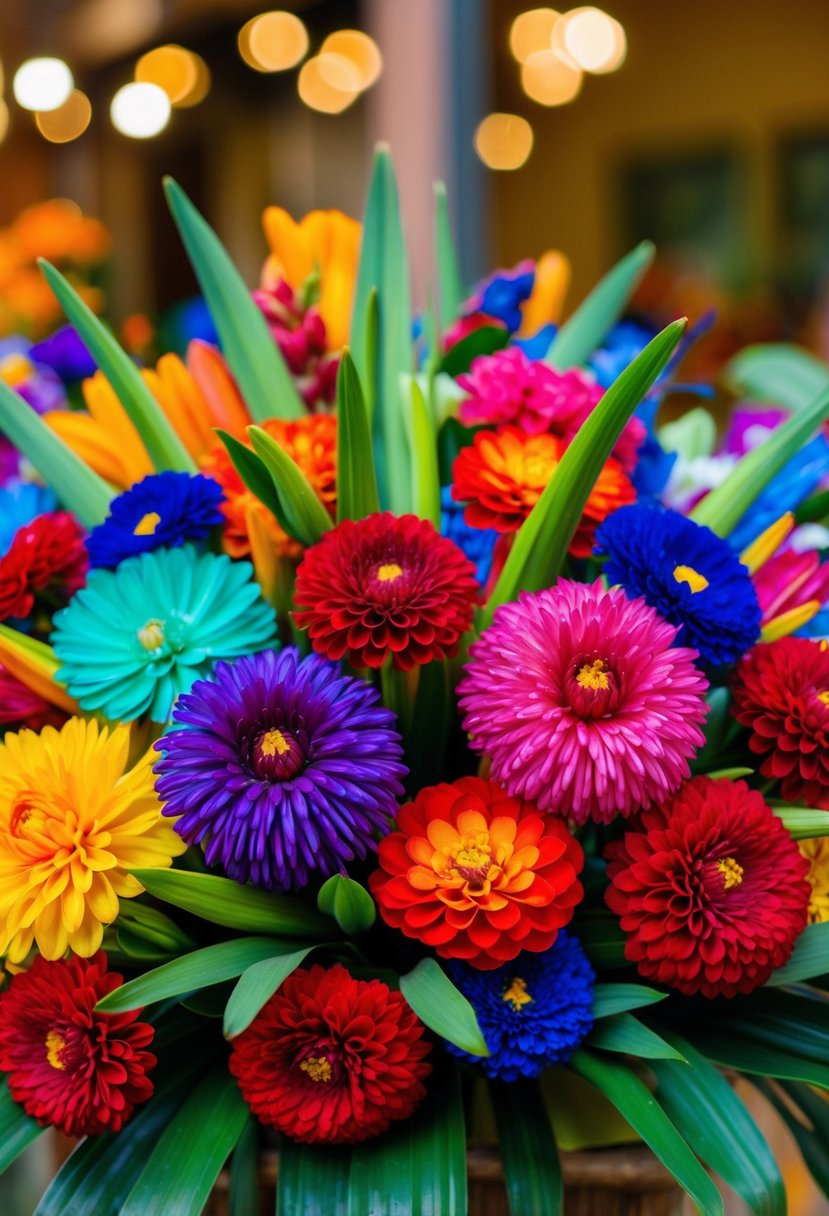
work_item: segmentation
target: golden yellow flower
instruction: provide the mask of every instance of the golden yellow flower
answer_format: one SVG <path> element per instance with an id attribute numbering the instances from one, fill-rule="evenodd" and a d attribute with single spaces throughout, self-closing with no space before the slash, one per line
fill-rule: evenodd
<path id="1" fill-rule="evenodd" d="M 811 892 L 808 911 L 809 924 L 829 922 L 829 837 L 814 838 L 799 841 L 800 852 L 810 861 L 810 868 L 807 879 L 811 887 Z"/>
<path id="2" fill-rule="evenodd" d="M 59 731 L 47 726 L 39 734 L 29 730 L 7 734 L 0 748 L 0 954 L 14 964 L 25 959 L 34 941 L 46 959 L 58 959 L 69 949 L 87 958 L 101 946 L 104 925 L 114 922 L 119 910 L 119 897 L 136 897 L 144 888 L 126 871 L 140 867 L 167 867 L 186 847 L 169 822 L 161 817 L 161 806 L 153 789 L 152 750 L 127 771 L 130 733 L 127 726 L 99 727 L 98 723 L 71 717 Z"/>

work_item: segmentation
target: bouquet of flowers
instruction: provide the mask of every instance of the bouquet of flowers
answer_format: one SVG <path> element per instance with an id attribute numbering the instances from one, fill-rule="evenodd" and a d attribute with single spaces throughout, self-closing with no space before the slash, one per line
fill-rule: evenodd
<path id="1" fill-rule="evenodd" d="M 557 321 L 567 266 L 555 253 L 494 276 L 464 297 L 442 190 L 436 192 L 434 305 L 413 324 L 395 181 L 387 152 L 378 152 L 363 225 L 320 211 L 298 224 L 277 207 L 265 213 L 271 256 L 252 296 L 209 226 L 173 181 L 167 196 L 220 337 L 141 371 L 52 265 L 42 271 L 99 368 L 82 409 L 41 415 L 0 384 L 0 426 L 49 488 L 17 478 L 2 490 L 0 670 L 4 738 L 0 748 L 0 1127 L 0 1168 L 51 1126 L 80 1141 L 45 1193 L 37 1212 L 199 1213 L 229 1159 L 231 1213 L 253 1212 L 261 1145 L 278 1145 L 278 1212 L 464 1212 L 467 1141 L 496 1128 L 512 1212 L 553 1216 L 563 1205 L 557 1148 L 640 1136 L 707 1216 L 724 1210 L 710 1169 L 764 1216 L 786 1212 L 780 1171 L 755 1122 L 724 1072 L 743 1075 L 787 1120 L 817 1181 L 827 1188 L 829 1053 L 829 659 L 822 610 L 829 588 L 823 557 L 829 394 L 818 376 L 786 375 L 793 353 L 753 351 L 732 375 L 787 409 L 736 415 L 720 452 L 712 418 L 701 406 L 658 430 L 657 411 L 687 341 L 683 319 L 654 335 L 619 319 L 652 254 L 642 245 L 617 265 L 563 325 Z"/>

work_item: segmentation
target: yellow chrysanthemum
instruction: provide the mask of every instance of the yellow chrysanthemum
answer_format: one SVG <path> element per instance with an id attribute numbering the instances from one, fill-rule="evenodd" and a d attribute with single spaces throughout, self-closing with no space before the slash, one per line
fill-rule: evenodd
<path id="1" fill-rule="evenodd" d="M 808 910 L 808 919 L 810 924 L 829 922 L 829 836 L 799 841 L 800 852 L 810 861 L 810 868 L 807 879 L 811 887 L 811 892 Z"/>
<path id="2" fill-rule="evenodd" d="M 29 730 L 7 734 L 0 748 L 0 953 L 14 963 L 24 960 L 34 941 L 42 955 L 51 960 L 61 957 L 68 948 L 87 958 L 101 946 L 104 925 L 114 922 L 119 910 L 119 897 L 136 897 L 144 888 L 126 871 L 140 867 L 166 867 L 186 847 L 165 818 L 153 787 L 152 752 L 148 752 L 132 769 L 127 770 L 130 734 L 128 727 L 109 728 L 73 717 L 59 730 L 47 726 L 39 734 Z"/>

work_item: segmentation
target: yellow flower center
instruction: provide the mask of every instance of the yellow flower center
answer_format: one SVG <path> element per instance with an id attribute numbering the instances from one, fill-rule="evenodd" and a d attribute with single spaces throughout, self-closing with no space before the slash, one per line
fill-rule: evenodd
<path id="1" fill-rule="evenodd" d="M 158 513 L 153 511 L 144 514 L 135 527 L 133 531 L 133 536 L 153 536 L 161 521 L 161 517 Z"/>
<path id="2" fill-rule="evenodd" d="M 377 579 L 382 582 L 391 582 L 395 581 L 402 576 L 403 572 L 402 568 L 397 563 L 391 562 L 382 564 L 378 568 L 376 574 Z"/>
<path id="3" fill-rule="evenodd" d="M 262 755 L 270 757 L 276 754 L 281 756 L 290 751 L 290 745 L 281 731 L 277 729 L 272 729 L 265 733 L 259 741 L 259 745 Z"/>
<path id="4" fill-rule="evenodd" d="M 680 564 L 675 567 L 673 573 L 673 577 L 678 584 L 686 583 L 692 594 L 705 590 L 709 585 L 709 581 L 701 574 L 692 567 Z"/>
<path id="5" fill-rule="evenodd" d="M 327 1082 L 331 1080 L 332 1074 L 332 1068 L 330 1062 L 324 1057 L 309 1057 L 300 1062 L 299 1068 L 303 1071 L 315 1082 Z"/>
<path id="6" fill-rule="evenodd" d="M 817 698 L 823 705 L 829 705 L 829 690 L 822 690 L 816 693 Z"/>
<path id="7" fill-rule="evenodd" d="M 66 1046 L 66 1042 L 58 1032 L 52 1029 L 47 1032 L 45 1042 L 47 1061 L 51 1067 L 57 1070 L 65 1070 L 66 1066 L 60 1058 L 60 1054 Z"/>
<path id="8" fill-rule="evenodd" d="M 585 663 L 576 674 L 576 681 L 582 688 L 596 690 L 606 690 L 609 686 L 609 679 L 606 666 L 603 660 L 597 659 L 590 663 Z"/>
<path id="9" fill-rule="evenodd" d="M 744 875 L 743 867 L 732 857 L 727 857 L 718 861 L 717 866 L 718 871 L 723 875 L 723 880 L 724 890 L 728 890 L 742 883 Z"/>
<path id="10" fill-rule="evenodd" d="M 821 837 L 799 842 L 800 853 L 809 860 L 810 868 L 806 877 L 811 889 L 808 910 L 809 924 L 829 922 L 829 837 Z"/>
<path id="11" fill-rule="evenodd" d="M 504 991 L 502 995 L 502 1000 L 506 1003 L 510 1003 L 515 1012 L 519 1012 L 524 1005 L 531 1003 L 533 999 L 527 991 L 526 981 L 519 977 L 514 977 L 509 985 Z"/>
<path id="12" fill-rule="evenodd" d="M 165 639 L 164 628 L 164 622 L 156 618 L 151 618 L 137 632 L 138 639 L 142 646 L 148 651 L 153 651 L 159 648 L 163 645 Z"/>

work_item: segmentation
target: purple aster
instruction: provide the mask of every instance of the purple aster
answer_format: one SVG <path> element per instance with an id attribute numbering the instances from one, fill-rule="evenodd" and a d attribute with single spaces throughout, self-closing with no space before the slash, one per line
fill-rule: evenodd
<path id="1" fill-rule="evenodd" d="M 221 864 L 232 879 L 279 891 L 304 888 L 314 873 L 322 877 L 344 870 L 346 863 L 374 848 L 373 833 L 387 831 L 403 789 L 402 745 L 393 713 L 383 707 L 377 692 L 362 680 L 342 675 L 338 666 L 313 654 L 303 659 L 292 646 L 278 653 L 271 650 L 216 665 L 213 679 L 197 681 L 189 693 L 179 697 L 172 718 L 174 728 L 155 745 L 164 756 L 156 765 L 156 788 L 167 816 L 177 817 L 176 830 L 188 844 L 203 843 L 208 864 Z"/>

